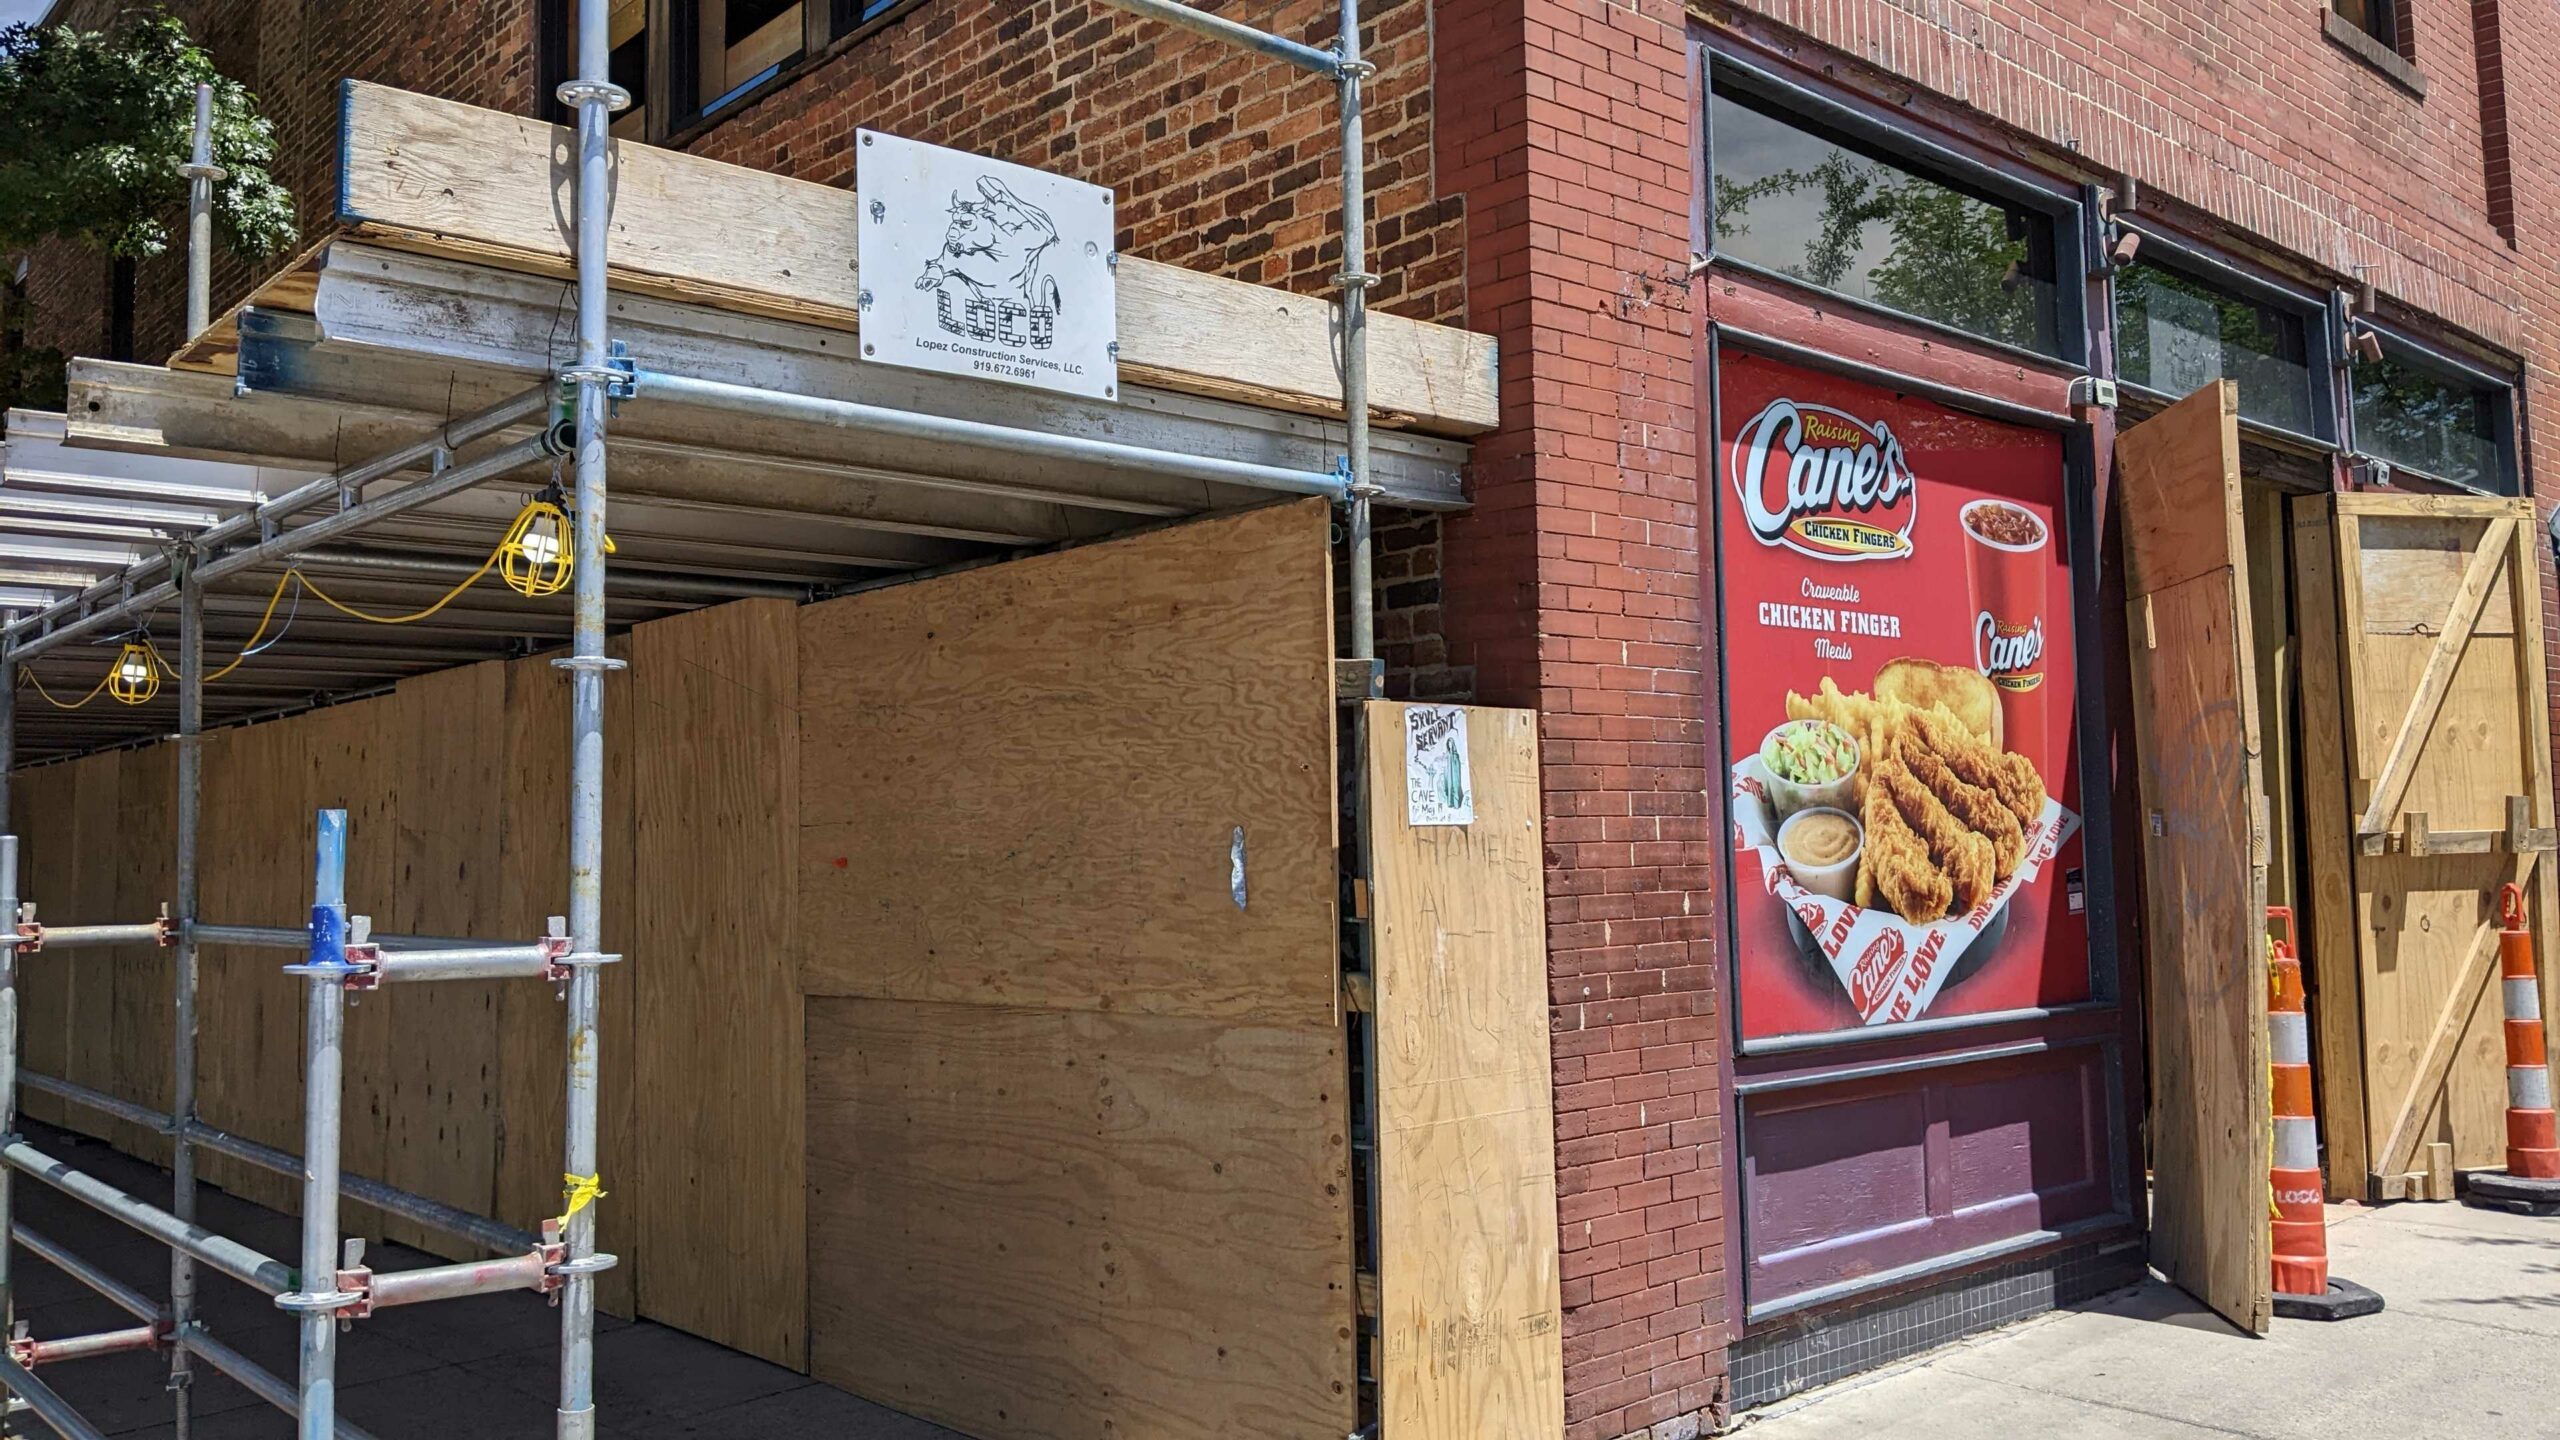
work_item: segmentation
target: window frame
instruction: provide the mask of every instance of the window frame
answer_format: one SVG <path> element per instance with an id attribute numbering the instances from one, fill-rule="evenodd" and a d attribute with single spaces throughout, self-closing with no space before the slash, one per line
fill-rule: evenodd
<path id="1" fill-rule="evenodd" d="M 698 62 L 698 10 L 683 0 L 646 0 L 646 94 L 634 94 L 634 103 L 646 107 L 645 143 L 676 148 L 713 129 L 756 99 L 774 92 L 819 63 L 894 22 L 922 4 L 924 0 L 802 0 L 802 42 L 798 51 L 724 93 L 707 106 L 679 101 L 678 72 Z M 537 12 L 538 111 L 555 123 L 570 123 L 552 93 L 574 71 L 575 13 L 580 0 L 545 0 Z"/>
<path id="2" fill-rule="evenodd" d="M 1710 50 L 1696 102 L 1704 175 L 1698 198 L 1704 262 L 1824 297 L 1827 301 L 1910 325 L 2041 368 L 2076 376 L 2091 373 L 2093 347 L 2085 283 L 2091 266 L 2085 207 L 2076 189 L 2042 183 L 1896 126 L 1862 108 L 1806 86 L 1726 51 Z M 1716 250 L 1713 100 L 1720 93 L 1776 110 L 1783 121 L 1844 138 L 1853 147 L 1924 179 L 2038 215 L 2052 228 L 2055 353 L 2042 352 L 1812 283 Z"/>
<path id="3" fill-rule="evenodd" d="M 2239 422 L 2243 431 L 2332 454 L 2342 450 L 2341 394 L 2336 379 L 2342 354 L 2327 292 L 2296 288 L 2253 271 L 2151 223 L 2129 215 L 2118 215 L 2109 222 L 2141 237 L 2141 250 L 2133 263 L 2162 270 L 2243 301 L 2285 311 L 2302 323 L 2313 427 L 2308 433 L 2241 415 Z M 2182 398 L 2124 378 L 2121 367 L 2122 337 L 2118 271 L 2108 272 L 2107 297 L 2111 351 L 2117 359 L 2116 382 L 2132 395 L 2164 405 Z"/>
<path id="4" fill-rule="evenodd" d="M 2490 487 L 2446 477 L 2367 450 L 2356 432 L 2354 396 L 2356 366 L 2352 362 L 2342 367 L 2342 412 L 2350 457 L 2387 466 L 2395 480 L 2404 474 L 2461 493 L 2513 499 L 2526 495 L 2520 440 L 2521 400 L 2520 371 L 2503 373 L 2394 323 L 2362 315 L 2353 322 L 2377 335 L 2386 357 L 2481 388 L 2491 398 L 2498 483 Z"/>

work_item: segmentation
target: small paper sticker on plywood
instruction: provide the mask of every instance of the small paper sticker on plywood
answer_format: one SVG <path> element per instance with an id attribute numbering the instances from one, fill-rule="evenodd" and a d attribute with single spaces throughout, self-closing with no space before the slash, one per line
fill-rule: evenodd
<path id="1" fill-rule="evenodd" d="M 1406 712 L 1408 823 L 1413 826 L 1465 826 L 1474 823 L 1474 798 L 1467 746 L 1466 711 L 1457 706 L 1412 706 Z"/>

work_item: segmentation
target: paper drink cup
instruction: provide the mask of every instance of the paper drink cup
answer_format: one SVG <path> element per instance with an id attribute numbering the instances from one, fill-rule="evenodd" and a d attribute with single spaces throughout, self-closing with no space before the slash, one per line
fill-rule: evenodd
<path id="1" fill-rule="evenodd" d="M 1959 512 L 1965 536 L 1975 666 L 2000 692 L 2006 748 L 2048 772 L 2046 629 L 2045 605 L 2051 529 L 2043 516 L 2007 500 L 1987 498 L 1966 503 Z"/>

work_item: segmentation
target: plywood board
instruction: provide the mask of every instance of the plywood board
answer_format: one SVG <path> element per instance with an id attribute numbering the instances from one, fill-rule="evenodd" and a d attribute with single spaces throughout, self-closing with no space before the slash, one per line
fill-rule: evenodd
<path id="1" fill-rule="evenodd" d="M 1336 1030 L 1176 1017 L 812 997 L 808 1006 L 812 1375 L 984 1440 L 1083 1440 L 1114 1435 L 1176 1440 L 1346 1435 L 1354 1423 L 1350 1214 L 1344 1128 L 1344 1059 Z"/>
<path id="2" fill-rule="evenodd" d="M 2523 796 L 2533 826 L 2551 823 L 2547 694 L 2540 640 L 2540 529 L 2527 502 L 2360 494 L 2337 499 L 2333 544 L 2342 598 L 2340 668 L 2346 690 L 2355 803 L 2379 816 L 2387 843 L 2369 839 L 2354 861 L 2363 1056 L 2364 1189 L 2383 1196 L 2411 1193 L 2402 1177 L 2425 1168 L 2430 1146 L 2446 1145 L 2459 1168 L 2497 1167 L 2504 1159 L 2504 1068 L 2493 974 L 2495 896 L 2501 884 L 2520 883 L 2536 901 L 2538 942 L 2547 950 L 2548 868 L 2535 852 L 2509 853 L 2504 842 L 2508 797 Z M 2414 853 L 2419 823 L 2431 837 L 2457 831 L 2492 842 L 2476 854 Z"/>
<path id="3" fill-rule="evenodd" d="M 20 773 L 13 788 L 14 823 L 22 840 L 19 898 L 36 904 L 39 920 L 60 916 L 68 924 L 79 895 L 75 813 L 76 775 L 73 765 L 55 765 Z M 18 975 L 22 1068 L 32 1072 L 62 1076 L 68 1068 L 67 1031 L 71 1006 L 72 965 L 82 958 L 76 951 L 21 956 Z M 62 1101 L 39 1092 L 21 1090 L 18 1108 L 33 1118 L 57 1125 L 74 1115 Z M 76 1123 L 93 1130 L 97 1118 L 83 1113 Z"/>
<path id="4" fill-rule="evenodd" d="M 852 257 L 858 202 L 852 192 L 647 145 L 617 143 L 611 257 L 616 288 L 848 329 L 855 326 L 861 292 Z M 570 261 L 570 170 L 557 163 L 570 134 L 538 121 L 350 80 L 343 89 L 339 223 L 374 242 L 541 273 L 565 274 Z M 1128 381 L 1325 413 L 1340 408 L 1334 307 L 1327 301 L 1127 257 L 1118 266 L 1120 364 Z M 1371 407 L 1387 422 L 1452 434 L 1483 433 L 1500 423 L 1492 338 L 1372 311 Z M 218 364 L 219 335 L 177 358 L 181 364 Z"/>
<path id="5" fill-rule="evenodd" d="M 536 933 L 567 910 L 571 704 L 569 674 L 538 655 L 508 665 L 500 799 L 502 866 L 497 924 L 507 933 Z M 561 987 L 520 983 L 502 991 L 498 1026 L 500 1111 L 495 1214 L 528 1228 L 563 1209 L 566 1018 Z M 608 1195 L 596 1203 L 598 1248 L 620 1258 L 597 1282 L 599 1307 L 624 1319 L 635 1316 L 635 1278 L 644 1264 L 636 1240 L 636 1219 L 650 1197 L 621 1181 L 635 1163 L 636 1078 L 641 1067 L 635 1046 L 636 972 L 628 960 L 602 976 L 599 1009 L 600 1150 Z M 631 760 L 634 733 L 627 682 L 607 679 L 602 944 L 608 953 L 631 955 L 632 875 Z M 628 636 L 610 639 L 608 655 L 628 660 Z"/>
<path id="6" fill-rule="evenodd" d="M 392 711 L 386 768 L 395 804 L 388 833 L 371 838 L 391 846 L 391 895 L 372 912 L 378 929 L 392 933 L 473 936 L 496 943 L 533 938 L 538 926 L 502 930 L 493 923 L 499 907 L 502 830 L 491 807 L 504 767 L 505 664 L 483 663 L 402 681 Z M 499 1115 L 499 1008 L 506 988 L 537 988 L 514 982 L 453 982 L 387 987 L 362 998 L 360 1008 L 389 1013 L 384 1075 L 371 1087 L 383 1104 L 378 1121 L 383 1159 L 378 1179 L 479 1214 L 494 1214 Z M 388 1219 L 388 1237 L 451 1259 L 476 1258 L 480 1250 L 403 1220 Z"/>
<path id="7" fill-rule="evenodd" d="M 2271 1135 L 2264 961 L 2266 860 L 2261 819 L 2260 731 L 2242 541 L 2235 389 L 2219 381 L 2119 436 L 2117 454 L 2126 525 L 2135 733 L 2143 817 L 2152 1085 L 2152 1260 L 2165 1275 L 2246 1332 L 2264 1333 L 2271 1314 L 2267 1165 Z"/>
<path id="8" fill-rule="evenodd" d="M 638 1107 L 643 1136 L 626 1183 L 641 1198 L 634 1217 L 639 1248 L 651 1258 L 638 1280 L 640 1313 L 795 1369 L 807 1366 L 802 1032 L 792 883 L 801 792 L 798 613 L 792 603 L 759 599 L 640 626 L 632 635 L 630 723 L 634 732 L 633 949 L 626 974 L 637 995 Z"/>
<path id="9" fill-rule="evenodd" d="M 2363 1198 L 2369 1140 L 2366 1114 L 2358 907 L 2353 872 L 2352 817 L 2348 809 L 2348 775 L 2334 532 L 2326 496 L 2302 496 L 2291 501 L 2294 607 L 2300 632 L 2301 777 L 2303 856 L 2309 888 L 2300 928 L 2315 1034 L 2320 1133 L 2325 1147 L 2327 1194 L 2333 1200 Z"/>
<path id="10" fill-rule="evenodd" d="M 1465 711 L 1476 820 L 1466 827 L 1406 824 L 1407 705 L 1379 700 L 1365 707 L 1374 846 L 1375 1012 L 1379 1038 L 1381 1407 L 1387 1432 L 1411 1440 L 1554 1434 L 1564 1425 L 1552 1073 L 1550 1068 L 1539 773 L 1535 712 L 1478 708 Z"/>
<path id="11" fill-rule="evenodd" d="M 812 605 L 801 611 L 801 680 L 808 770 L 799 873 L 803 985 L 814 994 L 1224 1018 L 1333 1027 L 1337 1005 L 1333 645 L 1327 509 L 1307 500 Z"/>
<path id="12" fill-rule="evenodd" d="M 177 751 L 165 744 L 125 753 L 121 761 L 118 829 L 120 918 L 156 916 L 164 903 L 175 907 L 173 825 Z M 151 945 L 120 950 L 113 970 L 114 1012 L 111 1090 L 166 1112 L 170 1104 L 173 950 Z M 116 1140 L 118 1147 L 165 1166 L 170 1160 L 167 1136 L 141 1126 L 122 1125 Z"/>

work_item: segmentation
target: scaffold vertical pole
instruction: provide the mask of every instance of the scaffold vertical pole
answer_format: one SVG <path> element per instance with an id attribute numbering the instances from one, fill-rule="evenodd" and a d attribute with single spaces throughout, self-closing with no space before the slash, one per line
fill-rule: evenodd
<path id="1" fill-rule="evenodd" d="M 186 313 L 186 333 L 189 341 L 208 328 L 210 317 L 210 277 L 213 230 L 213 185 L 225 176 L 225 170 L 212 161 L 213 91 L 210 84 L 199 83 L 194 90 L 194 126 L 191 159 L 180 171 L 189 181 Z M 182 1408 L 179 1434 L 187 1433 Z"/>
<path id="2" fill-rule="evenodd" d="M 305 978 L 307 991 L 303 1214 L 298 1291 L 278 1298 L 278 1306 L 298 1312 L 301 1329 L 298 1414 L 300 1440 L 333 1440 L 335 1433 L 335 1373 L 338 1308 L 346 1301 L 335 1285 L 340 1242 L 338 1219 L 344 993 L 348 915 L 345 890 L 347 812 L 342 809 L 318 810 L 309 962 L 289 969 Z"/>
<path id="3" fill-rule="evenodd" d="M 575 384 L 574 587 L 572 654 L 563 662 L 572 677 L 572 764 L 569 826 L 571 975 L 567 991 L 564 1165 L 567 1193 L 557 1440 L 591 1440 L 594 1435 L 595 1213 L 590 1203 L 598 1183 L 598 1069 L 603 813 L 603 678 L 614 665 L 605 654 L 606 417 L 613 371 L 608 344 L 606 248 L 610 215 L 610 113 L 629 104 L 629 96 L 611 83 L 608 0 L 580 0 L 576 79 L 562 87 L 561 99 L 576 109 L 578 157 L 576 197 L 577 362 L 567 376 Z"/>
<path id="4" fill-rule="evenodd" d="M 197 1118 L 198 962 L 198 840 L 200 823 L 203 660 L 203 594 L 193 575 L 193 553 L 179 552 L 180 581 L 178 730 L 176 738 L 175 855 L 175 904 L 178 924 L 173 955 L 173 1037 L 171 1059 L 172 1169 L 172 1214 L 191 1225 L 197 1218 L 197 1160 L 187 1132 Z M 192 1256 L 172 1247 L 170 1287 L 172 1333 L 182 1336 L 195 1321 L 196 1269 Z M 185 1344 L 170 1345 L 168 1386 L 173 1398 L 175 1440 L 188 1440 L 192 1433 L 192 1359 Z"/>
<path id="5" fill-rule="evenodd" d="M 17 1122 L 18 1022 L 17 962 L 15 944 L 0 945 L 0 1134 L 14 1134 Z M 15 1216 L 13 1171 L 0 1164 L 0 1334 L 14 1334 L 14 1295 L 11 1238 Z M 0 911 L 13 927 L 18 905 L 18 838 L 13 834 L 0 833 Z M 0 1437 L 20 1433 L 5 1411 L 0 1409 Z M 0 772 L 5 772 L 11 757 L 0 749 Z"/>

